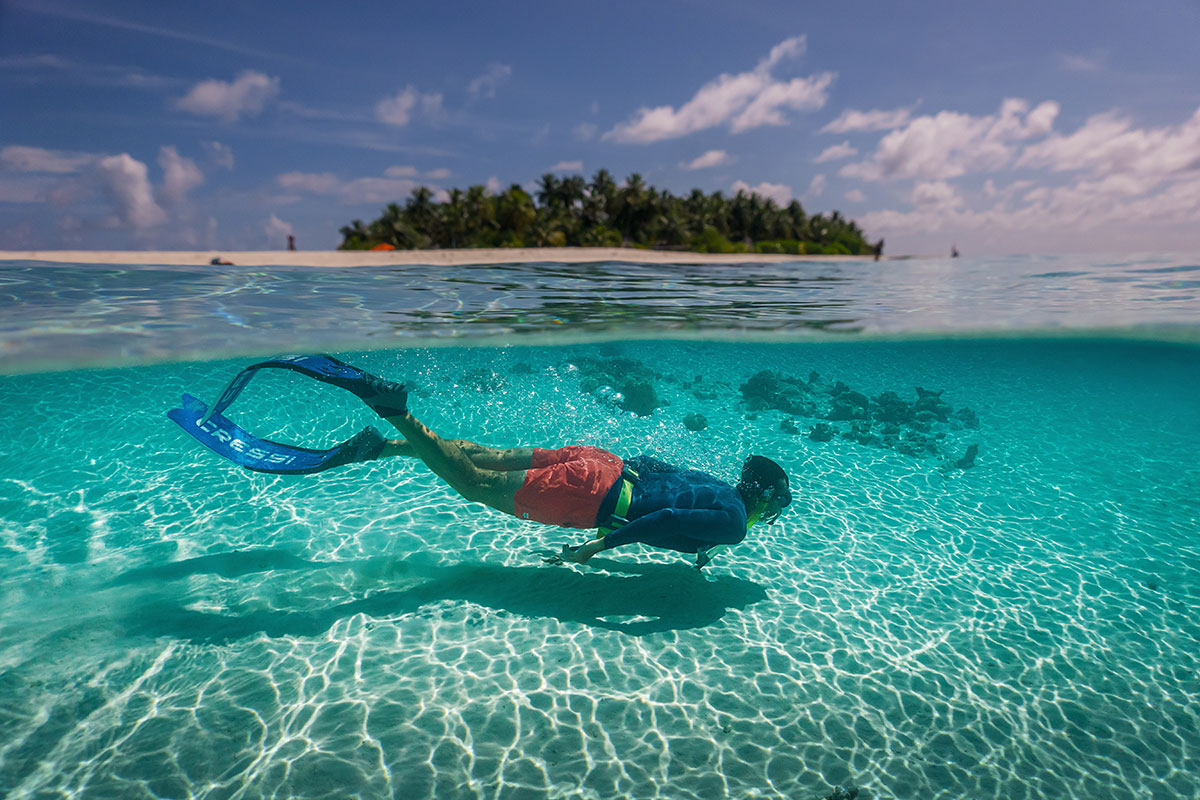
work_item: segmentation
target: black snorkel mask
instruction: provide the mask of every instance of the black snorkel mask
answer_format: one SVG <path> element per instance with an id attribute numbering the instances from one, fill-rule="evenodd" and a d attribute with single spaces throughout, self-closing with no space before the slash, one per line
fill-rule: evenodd
<path id="1" fill-rule="evenodd" d="M 770 524 L 779 518 L 781 511 L 791 503 L 792 497 L 790 493 L 788 476 L 779 464 L 764 456 L 752 455 L 744 462 L 740 481 L 737 488 L 747 504 L 748 516 L 748 527 L 760 522 Z"/>

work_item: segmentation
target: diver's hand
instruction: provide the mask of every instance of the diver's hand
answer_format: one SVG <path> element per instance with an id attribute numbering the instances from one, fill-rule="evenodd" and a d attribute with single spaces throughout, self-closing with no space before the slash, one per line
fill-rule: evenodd
<path id="1" fill-rule="evenodd" d="M 567 562 L 578 563 L 583 563 L 577 554 L 578 546 L 563 544 L 561 552 L 542 559 L 544 563 L 555 565 L 560 565 Z"/>
<path id="2" fill-rule="evenodd" d="M 694 565 L 694 569 L 701 572 L 701 569 L 713 560 L 706 550 L 699 550 L 697 553 L 696 563 Z"/>

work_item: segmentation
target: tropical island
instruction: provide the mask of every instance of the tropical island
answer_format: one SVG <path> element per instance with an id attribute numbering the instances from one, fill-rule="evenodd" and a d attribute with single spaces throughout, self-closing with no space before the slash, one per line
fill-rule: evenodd
<path id="1" fill-rule="evenodd" d="M 490 193 L 481 185 L 449 190 L 446 202 L 437 202 L 431 189 L 419 186 L 403 204 L 389 203 L 380 217 L 365 225 L 360 219 L 341 228 L 341 250 L 403 250 L 547 247 L 629 247 L 709 253 L 751 253 L 808 255 L 868 255 L 882 251 L 882 240 L 871 245 L 855 222 L 838 213 L 808 215 L 797 199 L 781 208 L 774 200 L 743 190 L 728 198 L 718 191 L 708 195 L 696 188 L 685 198 L 647 185 L 641 175 L 633 173 L 619 186 L 608 171 L 601 168 L 588 183 L 582 175 L 543 174 L 533 197 L 516 183 L 501 193 Z"/>

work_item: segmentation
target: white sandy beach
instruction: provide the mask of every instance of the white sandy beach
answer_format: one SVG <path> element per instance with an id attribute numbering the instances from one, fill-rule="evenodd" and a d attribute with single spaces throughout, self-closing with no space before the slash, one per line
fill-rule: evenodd
<path id="1" fill-rule="evenodd" d="M 865 259 L 870 256 L 803 256 L 747 253 L 721 254 L 647 250 L 631 248 L 494 248 L 490 249 L 424 250 L 375 252 L 367 251 L 120 251 L 61 250 L 0 251 L 0 260 L 28 260 L 62 263 L 150 265 L 208 265 L 214 257 L 242 266 L 301 266 L 338 268 L 364 266 L 414 265 L 456 265 L 546 261 L 569 263 L 616 261 L 650 263 L 725 263 Z"/>

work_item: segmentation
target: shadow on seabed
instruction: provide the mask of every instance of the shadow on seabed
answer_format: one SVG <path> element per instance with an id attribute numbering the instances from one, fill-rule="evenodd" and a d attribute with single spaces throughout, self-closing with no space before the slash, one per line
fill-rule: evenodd
<path id="1" fill-rule="evenodd" d="M 115 586 L 164 582 L 207 573 L 232 578 L 264 571 L 354 571 L 359 578 L 374 579 L 381 588 L 397 582 L 411 584 L 401 590 L 377 590 L 362 598 L 323 609 L 248 611 L 233 614 L 197 611 L 187 607 L 195 599 L 150 592 L 130 612 L 125 631 L 215 644 L 263 633 L 271 637 L 320 635 L 340 620 L 359 614 L 384 618 L 413 613 L 425 605 L 446 600 L 464 601 L 526 617 L 546 617 L 638 635 L 704 627 L 719 621 L 730 608 L 741 609 L 767 598 L 764 588 L 749 580 L 727 575 L 703 575 L 687 564 L 627 563 L 593 557 L 589 573 L 562 567 L 515 567 L 478 563 L 437 566 L 404 559 L 368 559 L 364 561 L 323 563 L 308 561 L 282 550 L 254 550 L 205 556 L 129 571 L 108 584 Z M 622 617 L 637 618 L 630 621 L 611 621 Z"/>

